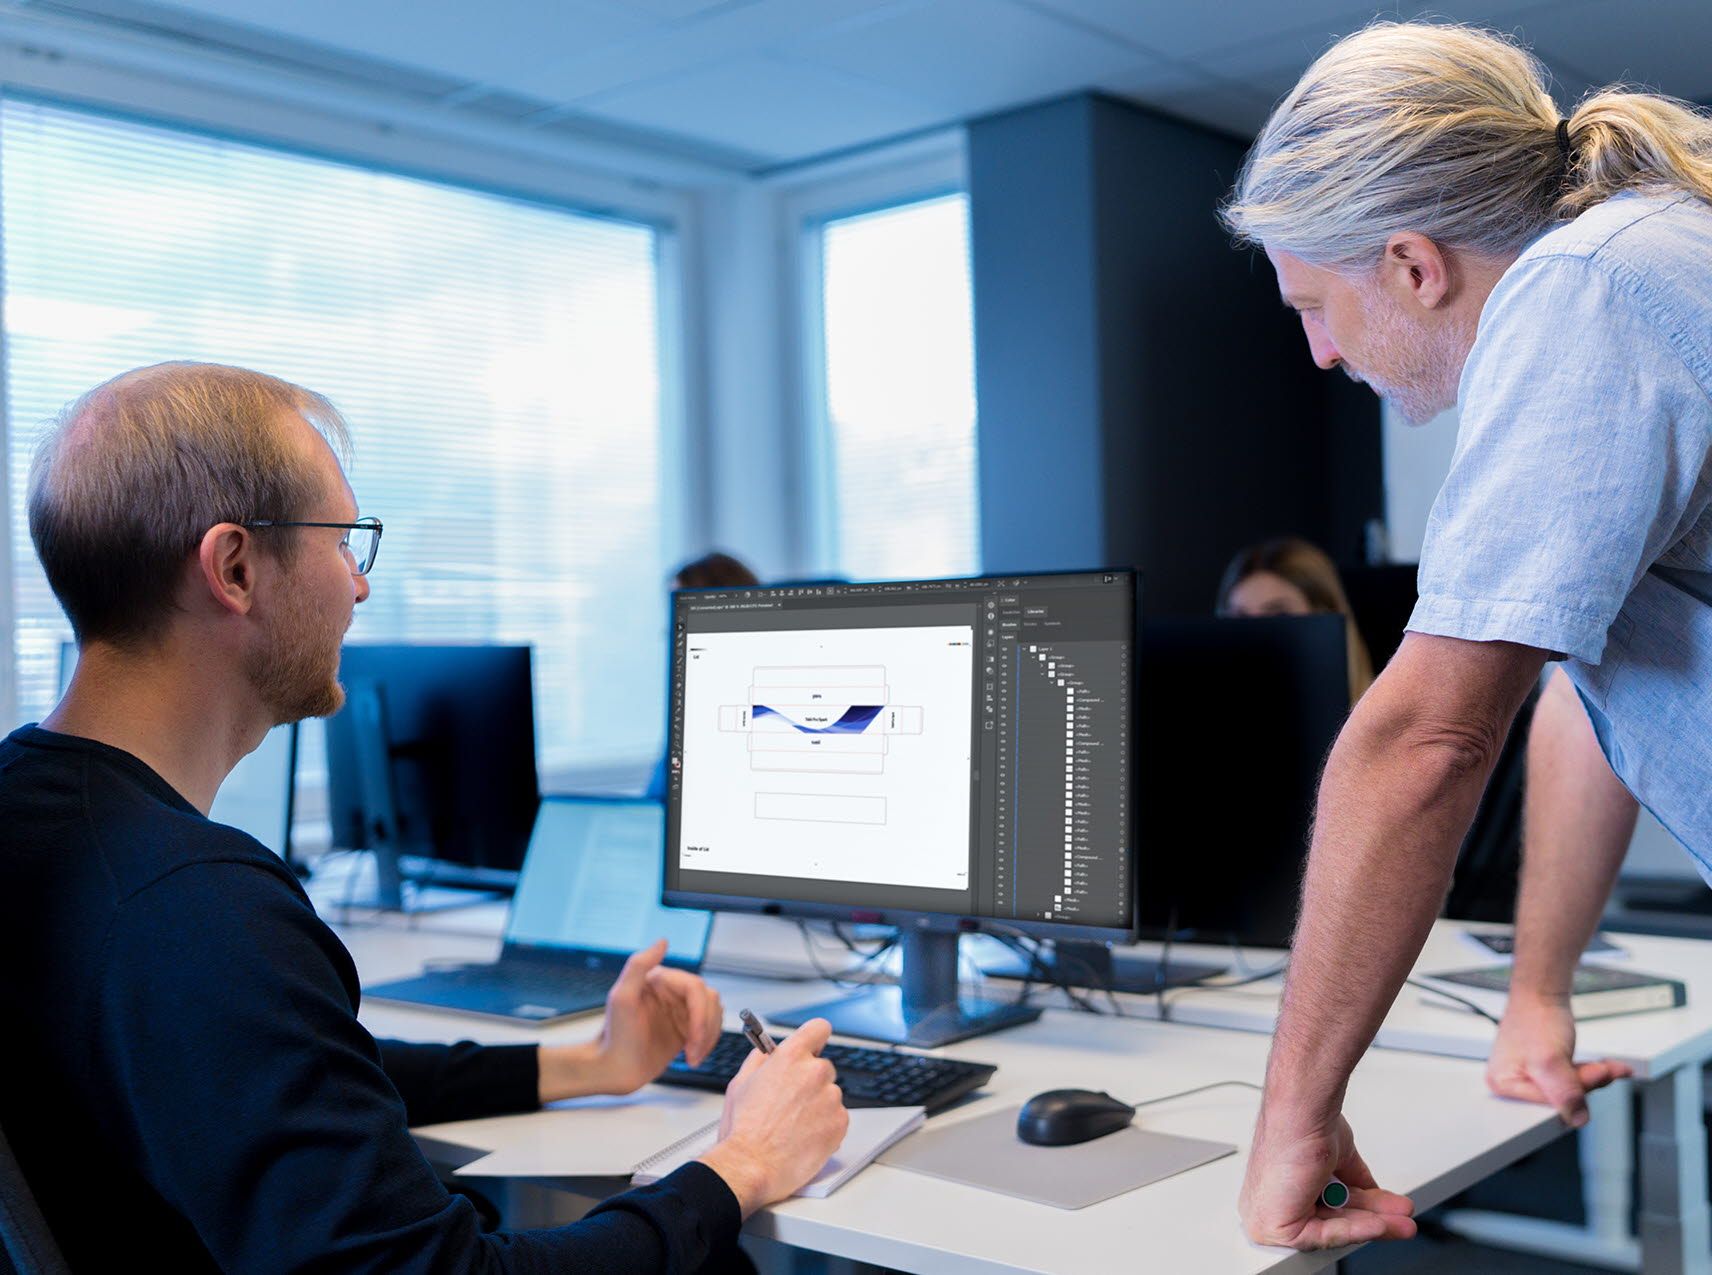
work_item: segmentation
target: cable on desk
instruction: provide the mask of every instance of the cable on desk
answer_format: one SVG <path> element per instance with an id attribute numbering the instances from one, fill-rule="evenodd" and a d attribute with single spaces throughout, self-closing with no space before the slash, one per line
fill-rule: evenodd
<path id="1" fill-rule="evenodd" d="M 1063 992 L 1074 1008 L 1085 1012 L 1097 1014 L 1103 1013 L 1075 988 L 1064 971 L 1062 962 L 1057 959 L 1049 966 L 1040 955 L 1041 942 L 1020 929 L 987 918 L 982 925 L 1003 944 L 1029 962 L 1017 1004 L 1024 1004 L 1037 972 L 1044 973 L 1052 986 Z M 1114 1014 L 1123 1016 L 1108 981 L 1105 989 L 1112 1002 Z M 1097 979 L 1097 973 L 1084 962 L 1079 962 Z"/>
<path id="2" fill-rule="evenodd" d="M 869 968 L 897 944 L 896 936 L 880 941 L 878 947 L 855 963 L 839 971 L 830 971 L 823 966 L 813 943 L 807 921 L 799 919 L 796 923 L 804 943 L 805 951 L 812 966 L 819 977 L 840 987 L 851 988 L 867 987 L 883 980 L 883 974 L 868 974 Z"/>
<path id="3" fill-rule="evenodd" d="M 1125 1104 L 1138 1109 L 1194 1095 L 1200 1093 L 1225 1087 L 1242 1087 L 1258 1092 L 1264 1092 L 1263 1086 L 1257 1083 L 1241 1080 L 1224 1080 L 1161 1096 L 1141 1100 Z"/>
<path id="4" fill-rule="evenodd" d="M 1169 1022 L 1169 1007 L 1164 994 L 1168 984 L 1168 975 L 1171 946 L 1177 932 L 1178 905 L 1173 901 L 1168 917 L 1160 957 L 1155 966 L 1155 984 L 1156 1016 L 1159 1022 Z"/>
<path id="5" fill-rule="evenodd" d="M 1413 978 L 1406 978 L 1404 984 L 1426 991 L 1432 995 L 1452 1002 L 1486 1020 L 1496 1026 L 1501 1026 L 1501 1019 L 1474 1001 L 1444 990 L 1438 987 Z"/>

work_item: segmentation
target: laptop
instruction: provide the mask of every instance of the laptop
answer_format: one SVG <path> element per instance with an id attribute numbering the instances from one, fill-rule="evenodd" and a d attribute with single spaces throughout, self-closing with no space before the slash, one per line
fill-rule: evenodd
<path id="1" fill-rule="evenodd" d="M 663 937 L 669 942 L 665 964 L 695 972 L 704 958 L 713 914 L 661 905 L 665 811 L 659 803 L 645 800 L 583 797 L 545 797 L 540 805 L 508 917 L 502 953 L 497 962 L 437 967 L 416 977 L 365 988 L 365 995 L 376 1000 L 542 1024 L 600 1008 L 629 955 Z"/>

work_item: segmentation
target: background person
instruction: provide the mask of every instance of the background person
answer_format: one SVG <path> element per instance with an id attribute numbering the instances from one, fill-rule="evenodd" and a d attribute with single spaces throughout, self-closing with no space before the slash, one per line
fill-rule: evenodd
<path id="1" fill-rule="evenodd" d="M 1338 614 L 1344 617 L 1348 650 L 1350 703 L 1357 701 L 1373 681 L 1374 674 L 1368 648 L 1359 631 L 1335 564 L 1321 548 L 1298 537 L 1283 537 L 1262 542 L 1239 551 L 1227 565 L 1219 585 L 1216 607 L 1218 615 L 1250 618 L 1285 615 Z"/>

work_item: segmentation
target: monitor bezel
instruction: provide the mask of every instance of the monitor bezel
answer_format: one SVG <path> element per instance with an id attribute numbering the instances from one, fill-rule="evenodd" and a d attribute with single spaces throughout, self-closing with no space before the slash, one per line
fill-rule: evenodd
<path id="1" fill-rule="evenodd" d="M 1006 935 L 1042 940 L 1122 944 L 1133 943 L 1138 935 L 1140 849 L 1135 843 L 1139 827 L 1136 736 L 1140 671 L 1140 630 L 1142 618 L 1143 576 L 1139 568 L 1106 566 L 1065 570 L 1015 570 L 962 577 L 923 577 L 911 580 L 852 580 L 853 585 L 951 583 L 975 586 L 988 581 L 1113 574 L 1128 576 L 1132 587 L 1130 683 L 1127 716 L 1131 744 L 1128 757 L 1129 822 L 1130 828 L 1128 926 L 1092 925 L 1034 919 L 1007 920 L 954 913 L 894 908 L 879 908 L 677 889 L 668 886 L 672 852 L 672 802 L 681 800 L 681 792 L 674 797 L 669 773 L 664 803 L 666 816 L 663 841 L 662 902 L 669 906 L 796 919 L 896 926 L 900 931 Z M 734 591 L 733 586 L 672 590 L 667 650 L 666 741 L 669 768 L 676 669 L 676 627 L 680 598 Z M 791 586 L 737 586 L 765 591 Z M 851 882 L 852 889 L 861 889 L 865 883 Z"/>

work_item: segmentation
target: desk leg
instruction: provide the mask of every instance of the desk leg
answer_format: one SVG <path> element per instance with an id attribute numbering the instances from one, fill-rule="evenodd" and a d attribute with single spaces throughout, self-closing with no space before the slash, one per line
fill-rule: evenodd
<path id="1" fill-rule="evenodd" d="M 1449 1231 L 1486 1245 L 1618 1271 L 1642 1271 L 1640 1245 L 1630 1230 L 1631 1174 L 1634 1164 L 1635 1126 L 1632 1113 L 1631 1082 L 1623 1081 L 1588 1095 L 1590 1122 L 1576 1135 L 1582 1176 L 1585 1224 L 1578 1225 L 1483 1210 L 1457 1209 L 1445 1212 L 1440 1219 Z"/>
<path id="2" fill-rule="evenodd" d="M 1703 1098 L 1700 1067 L 1684 1066 L 1667 1075 L 1638 1085 L 1642 1100 L 1640 1151 L 1640 1200 L 1639 1223 L 1643 1270 L 1650 1275 L 1709 1275 L 1712 1271 L 1712 1220 L 1707 1201 L 1707 1143 L 1703 1121 Z"/>
<path id="3" fill-rule="evenodd" d="M 1633 1095 L 1630 1081 L 1619 1081 L 1587 1095 L 1590 1120 L 1578 1134 L 1578 1158 L 1581 1172 L 1586 1229 L 1598 1252 L 1634 1254 L 1635 1238 L 1630 1226 L 1636 1133 L 1633 1112 Z"/>

